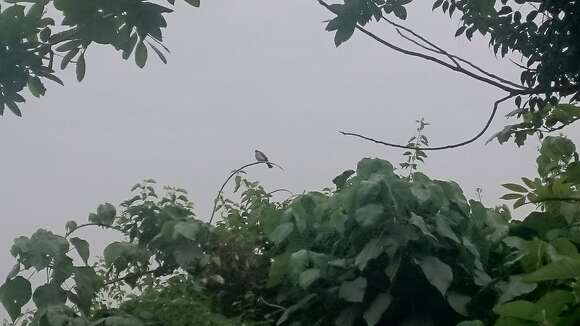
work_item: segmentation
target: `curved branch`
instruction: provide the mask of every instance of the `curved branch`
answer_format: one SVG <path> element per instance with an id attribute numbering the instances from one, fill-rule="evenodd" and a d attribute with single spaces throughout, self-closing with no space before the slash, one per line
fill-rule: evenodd
<path id="1" fill-rule="evenodd" d="M 470 66 L 479 72 L 484 74 L 489 77 L 497 80 L 503 83 L 523 90 L 528 88 L 498 76 L 492 73 L 486 71 L 482 68 L 469 61 L 458 56 L 448 52 L 414 31 L 411 29 L 400 24 L 398 24 L 381 15 L 381 18 L 386 21 L 390 24 L 395 27 L 400 36 L 417 45 L 427 50 L 447 56 L 451 61 L 455 63 L 457 68 L 463 69 L 458 61 L 466 64 Z M 435 49 L 432 49 L 420 44 L 416 41 L 411 39 L 403 34 L 400 30 L 404 30 L 425 43 Z"/>
<path id="2" fill-rule="evenodd" d="M 385 142 L 365 136 L 358 134 L 349 132 L 339 131 L 342 134 L 346 136 L 353 136 L 379 144 L 391 147 L 406 149 L 418 149 L 424 151 L 428 151 L 443 150 L 448 149 L 455 148 L 467 145 L 475 141 L 481 137 L 487 130 L 491 124 L 498 110 L 499 104 L 515 96 L 515 94 L 510 94 L 494 102 L 494 105 L 489 118 L 482 130 L 477 134 L 473 137 L 465 141 L 459 143 L 442 146 L 432 147 L 422 147 L 418 148 L 411 146 Z"/>
<path id="3" fill-rule="evenodd" d="M 231 178 L 244 169 L 255 165 L 262 164 L 270 164 L 275 166 L 283 170 L 283 168 L 277 164 L 273 162 L 267 161 L 257 161 L 245 165 L 233 171 L 228 177 L 222 185 L 214 201 L 214 205 L 212 211 L 210 219 L 208 223 L 209 224 L 211 224 L 213 220 L 216 211 L 217 203 L 223 191 L 223 190 Z"/>
<path id="4" fill-rule="evenodd" d="M 278 189 L 268 192 L 267 195 L 271 195 L 278 192 L 284 192 L 288 193 L 293 196 L 296 195 L 291 191 L 283 188 L 279 188 L 281 189 Z"/>
<path id="5" fill-rule="evenodd" d="M 118 227 L 106 224 L 96 223 L 85 223 L 87 224 L 83 224 L 79 225 L 65 234 L 64 238 L 68 238 L 71 234 L 75 232 L 79 229 L 90 226 L 94 226 L 101 227 L 118 231 L 122 233 L 125 233 L 125 231 L 124 231 Z"/>
<path id="6" fill-rule="evenodd" d="M 450 64 L 437 58 L 418 52 L 411 51 L 400 47 L 388 42 L 380 37 L 357 24 L 355 29 L 357 29 L 381 44 L 401 53 L 411 56 L 417 57 L 434 62 L 453 71 L 464 74 L 472 78 L 496 87 L 509 93 L 525 94 L 527 92 L 531 92 L 531 90 L 525 90 L 513 88 L 497 81 L 474 73 L 461 67 L 458 67 Z M 320 4 L 333 13 L 338 15 L 338 13 L 328 4 L 323 0 L 317 0 Z"/>

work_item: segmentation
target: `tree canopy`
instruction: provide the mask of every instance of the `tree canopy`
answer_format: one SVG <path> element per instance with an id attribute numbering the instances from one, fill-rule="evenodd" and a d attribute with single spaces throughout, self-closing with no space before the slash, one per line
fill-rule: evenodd
<path id="1" fill-rule="evenodd" d="M 564 326 L 580 324 L 579 282 L 580 274 L 580 158 L 575 144 L 564 136 L 544 135 L 563 128 L 580 118 L 578 75 L 578 5 L 573 1 L 437 0 L 432 8 L 461 17 L 456 36 L 486 36 L 492 49 L 501 56 L 520 54 L 521 80 L 516 84 L 445 50 L 396 20 L 406 20 L 409 0 L 348 0 L 338 5 L 317 1 L 335 15 L 325 28 L 334 32 L 337 46 L 348 40 L 357 30 L 394 51 L 424 59 L 493 86 L 505 93 L 493 106 L 491 117 L 482 131 L 471 140 L 449 146 L 431 147 L 424 133 L 426 122 L 418 119 L 417 134 L 405 145 L 396 145 L 353 133 L 345 133 L 386 145 L 408 148 L 401 170 L 379 158 L 364 158 L 352 169 L 335 176 L 330 187 L 274 201 L 272 194 L 259 183 L 244 178 L 245 169 L 274 162 L 251 162 L 229 174 L 218 195 L 210 218 L 197 216 L 184 188 L 164 187 L 161 192 L 153 179 L 135 184 L 128 199 L 117 206 L 107 203 L 100 204 L 85 222 L 67 221 L 62 232 L 41 229 L 15 239 L 10 251 L 16 261 L 0 290 L 0 300 L 15 325 L 47 326 L 244 325 L 304 325 L 369 326 L 381 325 L 532 326 Z M 27 86 L 36 97 L 45 94 L 44 80 L 60 82 L 53 69 L 55 56 L 63 69 L 74 62 L 78 80 L 82 80 L 86 67 L 84 55 L 91 44 L 110 45 L 143 68 L 150 48 L 166 61 L 160 49 L 168 7 L 139 0 L 41 0 L 17 1 L 0 11 L 0 106 L 20 115 L 21 93 Z M 487 207 L 479 200 L 468 199 L 457 182 L 432 179 L 416 169 L 428 157 L 424 151 L 457 147 L 479 138 L 489 125 L 501 103 L 513 99 L 517 108 L 510 115 L 520 119 L 495 136 L 503 143 L 513 136 L 520 146 L 532 133 L 543 137 L 537 160 L 537 175 L 502 185 L 509 191 L 501 198 L 513 202 L 513 209 L 528 205 L 536 208 L 522 219 L 514 219 L 508 206 Z M 372 19 L 393 26 L 404 41 L 420 48 L 419 52 L 396 45 L 365 29 Z M 99 256 L 78 231 L 88 229 L 118 231 L 119 239 L 108 244 Z M 64 16 L 59 26 L 44 12 L 49 4 Z M 232 179 L 238 199 L 225 198 L 222 192 Z M 196 7 L 200 2 L 185 0 Z"/>
<path id="2" fill-rule="evenodd" d="M 72 62 L 75 66 L 76 76 L 79 81 L 83 80 L 86 72 L 85 52 L 93 45 L 109 45 L 121 53 L 122 58 L 126 60 L 133 56 L 137 66 L 144 68 L 151 49 L 163 62 L 167 61 L 164 52 L 168 52 L 162 43 L 163 39 L 162 31 L 167 25 L 165 15 L 172 12 L 172 8 L 152 2 L 140 0 L 88 0 L 84 1 L 66 0 L 10 0 L 4 6 L 0 6 L 0 116 L 7 108 L 18 117 L 22 115 L 20 107 L 25 101 L 23 91 L 27 88 L 33 96 L 39 97 L 44 95 L 46 91 L 44 84 L 47 80 L 63 85 L 55 70 L 57 65 L 64 71 Z M 198 7 L 200 0 L 184 0 L 191 5 Z M 172 7 L 176 0 L 166 0 Z"/>

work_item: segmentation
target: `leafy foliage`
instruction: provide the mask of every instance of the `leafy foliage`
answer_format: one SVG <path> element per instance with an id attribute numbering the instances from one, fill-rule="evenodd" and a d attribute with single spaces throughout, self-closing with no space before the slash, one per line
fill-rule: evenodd
<path id="1" fill-rule="evenodd" d="M 123 59 L 128 60 L 135 49 L 135 63 L 143 69 L 147 60 L 148 49 L 152 49 L 165 64 L 166 60 L 163 51 L 169 52 L 162 43 L 163 39 L 162 29 L 167 26 L 164 16 L 173 10 L 153 2 L 138 0 L 92 0 L 86 1 L 64 0 L 10 0 L 6 6 L 0 7 L 0 116 L 6 107 L 18 117 L 22 115 L 19 104 L 26 101 L 21 92 L 27 87 L 34 97 L 43 96 L 46 91 L 45 82 L 49 80 L 62 85 L 63 81 L 54 73 L 55 57 L 60 59 L 60 68 L 64 69 L 71 63 L 76 64 L 76 76 L 79 81 L 84 79 L 86 71 L 85 55 L 91 45 L 110 45 L 122 54 Z M 190 5 L 199 6 L 199 1 L 186 0 Z M 57 25 L 54 17 L 63 17 L 62 22 Z M 166 0 L 170 5 L 174 5 L 175 0 Z M 48 12 L 54 13 L 53 17 L 49 16 Z"/>
<path id="2" fill-rule="evenodd" d="M 403 155 L 407 158 L 406 162 L 400 163 L 401 168 L 409 170 L 409 178 L 412 177 L 413 173 L 417 170 L 418 162 L 424 163 L 424 161 L 427 157 L 427 153 L 419 148 L 422 146 L 429 146 L 429 142 L 428 138 L 424 134 L 424 130 L 426 126 L 431 125 L 425 121 L 423 117 L 419 120 L 416 120 L 417 123 L 416 134 L 408 140 L 407 146 L 414 149 L 404 152 Z"/>
<path id="3" fill-rule="evenodd" d="M 235 191 L 240 193 L 240 202 L 220 198 L 221 221 L 215 227 L 198 220 L 183 189 L 166 187 L 164 196 L 158 197 L 154 180 L 147 180 L 133 187 L 134 196 L 121 204 L 119 211 L 109 204 L 100 205 L 85 225 L 68 221 L 64 237 L 42 229 L 30 236 L 16 238 L 11 251 L 18 262 L 0 289 L 0 300 L 13 319 L 22 324 L 38 325 L 253 325 L 402 325 L 425 323 L 437 325 L 573 325 L 580 322 L 580 306 L 576 301 L 580 264 L 580 201 L 552 197 L 556 194 L 572 196 L 578 191 L 578 155 L 572 142 L 562 137 L 546 137 L 538 159 L 538 179 L 523 179 L 525 185 L 505 184 L 506 188 L 538 205 L 539 209 L 520 221 L 512 219 L 507 207 L 485 208 L 480 202 L 466 199 L 458 185 L 452 182 L 433 180 L 416 171 L 411 179 L 400 175 L 389 162 L 378 159 L 362 159 L 354 170 L 348 170 L 333 180 L 337 189 L 306 193 L 278 203 L 257 183 L 236 177 Z M 109 228 L 121 232 L 125 239 L 110 243 L 103 252 L 103 260 L 93 260 L 88 242 L 72 235 L 83 227 Z M 35 288 L 23 274 L 26 270 L 47 271 L 47 282 Z M 35 307 L 30 314 L 23 314 L 23 309 L 31 300 Z"/>

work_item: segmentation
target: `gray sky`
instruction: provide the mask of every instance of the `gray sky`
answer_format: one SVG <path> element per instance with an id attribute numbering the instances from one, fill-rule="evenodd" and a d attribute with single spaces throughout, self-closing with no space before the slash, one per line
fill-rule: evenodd
<path id="1" fill-rule="evenodd" d="M 335 49 L 332 34 L 325 31 L 321 21 L 332 16 L 313 0 L 286 1 L 254 0 L 204 1 L 198 10 L 178 1 L 177 13 L 169 15 L 166 43 L 172 50 L 168 65 L 163 65 L 152 52 L 145 70 L 141 70 L 132 62 L 124 62 L 112 48 L 90 48 L 86 80 L 79 84 L 71 72 L 65 73 L 65 87 L 50 85 L 46 98 L 29 100 L 23 107 L 24 119 L 7 114 L 0 121 L 0 138 L 3 142 L 0 176 L 0 215 L 4 221 L 0 233 L 0 275 L 6 275 L 14 262 L 8 250 L 17 235 L 30 235 L 39 227 L 62 231 L 67 220 L 85 221 L 99 203 L 110 202 L 117 204 L 129 197 L 129 188 L 141 179 L 152 177 L 162 184 L 181 186 L 188 190 L 201 218 L 209 216 L 212 199 L 230 170 L 253 160 L 253 150 L 258 147 L 274 161 L 284 166 L 285 171 L 260 167 L 249 170 L 249 178 L 262 181 L 268 189 L 283 187 L 298 192 L 330 186 L 332 178 L 367 156 L 384 158 L 399 163 L 402 151 L 368 143 L 339 135 L 336 130 L 351 130 L 389 141 L 405 143 L 414 132 L 416 118 L 424 116 L 431 124 L 425 132 L 435 146 L 470 138 L 479 130 L 488 117 L 493 101 L 503 96 L 500 91 L 429 63 L 397 54 L 357 32 L 349 42 Z M 507 123 L 503 115 L 514 108 L 507 103 L 485 138 L 470 146 L 455 150 L 431 153 L 423 170 L 435 178 L 456 180 L 469 197 L 475 197 L 475 187 L 482 187 L 485 204 L 496 204 L 503 193 L 500 184 L 535 175 L 536 141 L 530 141 L 523 149 L 511 144 L 483 143 Z M 515 81 L 520 79 L 512 64 L 495 59 L 485 41 L 471 42 L 452 38 L 457 25 L 441 13 L 431 14 L 430 4 L 416 1 L 415 9 L 410 11 L 409 25 L 448 49 Z M 374 24 L 373 30 L 392 39 L 397 37 L 383 24 Z M 88 231 L 83 236 L 103 243 L 103 232 Z M 566 131 L 577 142 L 580 138 L 580 131 L 572 127 Z"/>

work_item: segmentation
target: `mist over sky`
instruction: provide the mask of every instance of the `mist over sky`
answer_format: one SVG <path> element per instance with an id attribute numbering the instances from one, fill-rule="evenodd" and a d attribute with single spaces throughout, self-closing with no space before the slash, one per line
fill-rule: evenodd
<path id="1" fill-rule="evenodd" d="M 249 179 L 261 181 L 267 189 L 286 188 L 296 193 L 332 186 L 332 179 L 346 169 L 353 169 L 362 157 L 379 157 L 397 164 L 402 161 L 402 151 L 339 135 L 338 130 L 358 132 L 387 141 L 405 143 L 415 132 L 415 120 L 423 116 L 430 124 L 424 131 L 433 145 L 442 145 L 468 139 L 478 132 L 488 118 L 493 102 L 506 95 L 501 91 L 428 62 L 396 53 L 359 33 L 337 49 L 331 33 L 324 31 L 324 20 L 333 16 L 314 0 L 277 1 L 273 0 L 202 0 L 202 7 L 197 9 L 177 0 L 176 12 L 167 16 L 166 44 L 172 51 L 165 66 L 151 51 L 145 70 L 139 69 L 132 59 L 125 63 L 113 48 L 93 46 L 87 53 L 87 74 L 83 83 L 77 83 L 72 69 L 64 73 L 65 88 L 51 83 L 45 97 L 37 100 L 28 95 L 29 101 L 22 106 L 24 118 L 17 118 L 8 112 L 0 120 L 1 155 L 0 188 L 2 227 L 0 231 L 0 276 L 6 275 L 15 261 L 8 253 L 13 239 L 20 235 L 30 235 L 39 227 L 62 233 L 67 220 L 85 221 L 100 203 L 110 202 L 116 205 L 130 197 L 130 188 L 142 179 L 153 178 L 161 185 L 175 185 L 187 189 L 200 218 L 209 218 L 213 198 L 230 171 L 253 160 L 254 149 L 260 149 L 286 170 L 268 169 L 261 165 L 247 170 Z M 514 109 L 511 102 L 504 104 L 486 136 L 469 146 L 447 151 L 432 152 L 420 170 L 431 177 L 459 182 L 468 198 L 476 197 L 476 188 L 483 188 L 483 201 L 487 206 L 501 203 L 502 183 L 517 182 L 521 176 L 534 176 L 538 141 L 531 139 L 521 149 L 513 144 L 483 143 L 510 122 L 503 116 Z M 517 82 L 520 75 L 511 62 L 495 58 L 486 41 L 478 36 L 474 42 L 453 38 L 457 23 L 441 13 L 431 13 L 431 2 L 415 1 L 407 24 L 450 51 Z M 86 230 L 79 234 L 94 243 L 90 254 L 98 255 L 104 244 L 116 235 L 101 231 Z M 373 31 L 399 44 L 408 45 L 385 24 L 371 24 Z M 563 131 L 580 145 L 580 128 L 570 127 Z"/>

